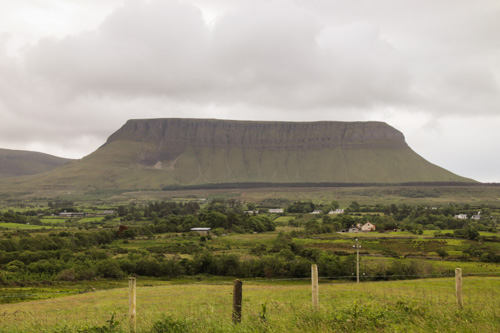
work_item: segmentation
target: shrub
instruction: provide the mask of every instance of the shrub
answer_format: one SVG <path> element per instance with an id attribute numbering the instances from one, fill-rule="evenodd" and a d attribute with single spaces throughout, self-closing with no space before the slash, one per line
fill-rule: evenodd
<path id="1" fill-rule="evenodd" d="M 74 268 L 70 268 L 62 271 L 58 274 L 56 278 L 59 280 L 66 281 L 75 281 L 77 276 L 76 272 Z"/>
<path id="2" fill-rule="evenodd" d="M 441 249 L 437 249 L 436 252 L 441 258 L 444 258 L 448 256 L 449 255 L 448 252 L 444 251 L 446 250 Z"/>
<path id="3" fill-rule="evenodd" d="M 96 266 L 97 274 L 105 278 L 119 278 L 123 276 L 124 276 L 124 274 L 119 265 L 117 261 L 112 259 L 106 259 L 108 260 L 103 260 L 98 262 Z"/>

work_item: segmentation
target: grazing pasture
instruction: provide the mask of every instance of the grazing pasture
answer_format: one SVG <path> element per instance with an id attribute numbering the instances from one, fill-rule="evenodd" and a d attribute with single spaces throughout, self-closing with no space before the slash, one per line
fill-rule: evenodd
<path id="1" fill-rule="evenodd" d="M 245 332 L 268 331 L 278 332 L 399 331 L 429 331 L 450 332 L 461 331 L 492 332 L 500 330 L 498 311 L 500 304 L 500 277 L 465 276 L 463 280 L 464 306 L 459 308 L 455 295 L 455 283 L 453 278 L 357 283 L 325 280 L 320 280 L 320 306 L 318 311 L 312 310 L 310 278 L 278 281 L 260 280 L 243 281 L 242 322 L 234 325 L 231 320 L 232 304 L 232 282 L 226 280 L 192 283 L 188 284 L 178 281 L 149 284 L 144 281 L 137 287 L 137 332 L 201 332 Z M 98 328 L 113 328 L 117 332 L 129 330 L 129 288 L 118 288 L 112 290 L 94 291 L 38 301 L 2 305 L 2 332 L 37 331 L 68 332 L 94 332 Z"/>

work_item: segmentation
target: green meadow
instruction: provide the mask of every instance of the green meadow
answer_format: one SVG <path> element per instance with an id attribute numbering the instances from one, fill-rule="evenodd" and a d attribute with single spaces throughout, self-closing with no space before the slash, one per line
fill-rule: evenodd
<path id="1" fill-rule="evenodd" d="M 137 332 L 350 332 L 399 331 L 424 332 L 494 332 L 500 330 L 500 319 L 498 315 L 500 284 L 500 277 L 471 277 L 463 278 L 464 308 L 458 307 L 455 295 L 455 283 L 453 278 L 357 283 L 322 280 L 319 287 L 320 305 L 318 310 L 312 309 L 310 279 L 284 281 L 250 280 L 243 282 L 242 322 L 234 325 L 231 320 L 232 306 L 232 282 L 227 280 L 187 283 L 180 281 L 150 282 L 138 280 L 136 320 Z M 129 332 L 129 288 L 117 288 L 110 290 L 100 290 L 68 295 L 50 299 L 2 305 L 2 332 L 111 332 Z"/>
<path id="2" fill-rule="evenodd" d="M 52 227 L 45 226 L 39 225 L 24 224 L 14 223 L 0 223 L 0 228 L 12 229 L 27 230 L 46 229 L 50 229 L 54 227 Z"/>

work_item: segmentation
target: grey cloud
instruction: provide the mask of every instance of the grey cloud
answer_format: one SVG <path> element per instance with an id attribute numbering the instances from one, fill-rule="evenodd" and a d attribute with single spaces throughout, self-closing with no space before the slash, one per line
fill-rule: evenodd
<path id="1" fill-rule="evenodd" d="M 244 81 L 246 75 L 240 73 L 251 71 L 254 76 L 250 77 L 258 84 L 260 80 L 271 83 L 284 84 L 297 81 L 297 76 L 302 77 L 317 70 L 313 62 L 317 56 L 317 46 L 315 40 L 320 28 L 313 15 L 306 10 L 283 2 L 261 2 L 257 1 L 242 7 L 223 16 L 217 23 L 214 30 L 212 46 L 214 61 L 226 75 L 232 75 L 234 80 L 242 76 Z"/>
<path id="2" fill-rule="evenodd" d="M 88 91 L 105 93 L 148 94 L 166 95 L 173 98 L 198 100 L 202 103 L 245 103 L 291 109 L 346 106 L 368 108 L 373 105 L 398 103 L 407 98 L 410 85 L 408 71 L 398 52 L 381 38 L 376 26 L 365 24 L 353 24 L 328 28 L 316 13 L 288 1 L 252 1 L 228 12 L 219 19 L 211 32 L 202 19 L 201 12 L 191 5 L 170 1 L 153 1 L 147 3 L 135 2 L 127 4 L 117 10 L 95 31 L 62 39 L 46 39 L 28 53 L 27 61 L 28 67 L 50 80 L 59 79 L 59 84 L 72 87 L 75 92 Z"/>
<path id="3" fill-rule="evenodd" d="M 375 2 L 356 0 L 346 2 L 321 0 L 301 0 L 300 2 L 318 13 L 334 27 L 339 27 L 362 22 L 376 26 L 379 30 L 380 38 L 392 46 L 398 58 L 385 57 L 383 62 L 390 71 L 402 65 L 409 72 L 409 76 L 404 80 L 409 79 L 408 94 L 399 94 L 403 103 L 436 115 L 449 114 L 475 115 L 493 113 L 500 107 L 500 64 L 498 60 L 500 53 L 500 39 L 493 37 L 500 28 L 500 2 L 493 0 L 476 0 L 473 5 L 468 0 L 445 0 L 441 1 L 425 0 L 416 2 L 409 0 L 388 0 L 381 2 Z M 382 93 L 388 93 L 395 85 L 387 86 Z M 358 73 L 362 73 L 366 68 L 359 68 Z M 386 71 L 381 71 L 379 78 L 384 75 Z M 367 48 L 366 52 L 372 52 L 373 48 Z M 394 59 L 404 60 L 398 61 L 394 67 Z M 471 94 L 477 97 L 470 98 Z"/>
<path id="4" fill-rule="evenodd" d="M 208 36 L 208 30 L 203 21 L 200 11 L 194 7 L 174 1 L 153 1 L 147 3 L 131 2 L 120 8 L 110 15 L 97 30 L 59 40 L 54 38 L 42 40 L 35 48 L 28 53 L 27 62 L 29 68 L 51 80 L 55 78 L 61 83 L 71 86 L 76 93 L 83 91 L 121 92 L 130 93 L 165 93 L 176 94 L 203 84 L 205 65 L 205 46 Z"/>
<path id="5" fill-rule="evenodd" d="M 348 25 L 326 30 L 319 38 L 324 47 L 324 69 L 328 75 L 323 83 L 323 87 L 328 87 L 330 82 L 334 84 L 334 88 L 324 93 L 331 96 L 328 105 L 339 103 L 346 106 L 358 106 L 367 108 L 387 104 L 407 103 L 411 101 L 411 77 L 408 65 L 403 58 L 392 45 L 382 38 L 378 27 L 363 22 L 354 22 Z"/>
<path id="6" fill-rule="evenodd" d="M 61 39 L 45 39 L 27 52 L 26 63 L 30 70 L 40 75 L 58 89 L 76 95 L 90 93 L 135 96 L 164 96 L 181 101 L 195 101 L 199 103 L 260 105 L 288 110 L 301 110 L 329 108 L 333 111 L 368 112 L 374 108 L 406 106 L 442 113 L 468 113 L 483 106 L 479 112 L 492 112 L 500 106 L 499 87 L 500 66 L 495 56 L 500 52 L 500 42 L 488 42 L 493 29 L 500 30 L 500 20 L 493 20 L 494 13 L 500 13 L 500 6 L 490 1 L 480 1 L 473 6 L 463 0 L 438 2 L 425 0 L 417 4 L 411 1 L 387 0 L 380 4 L 358 0 L 349 1 L 311 0 L 235 1 L 230 5 L 225 1 L 213 1 L 213 7 L 228 6 L 232 8 L 216 20 L 212 31 L 204 21 L 201 11 L 195 6 L 173 0 L 128 1 L 114 12 L 95 30 Z"/>

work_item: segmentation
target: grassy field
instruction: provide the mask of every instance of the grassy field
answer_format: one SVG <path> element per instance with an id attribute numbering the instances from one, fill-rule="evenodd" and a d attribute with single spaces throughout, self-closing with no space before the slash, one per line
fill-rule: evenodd
<path id="1" fill-rule="evenodd" d="M 440 249 L 447 251 L 447 259 L 459 259 L 467 251 L 472 247 L 476 246 L 476 242 L 462 239 L 447 239 L 425 238 L 415 238 L 399 239 L 395 237 L 381 238 L 364 238 L 360 237 L 359 241 L 362 247 L 361 250 L 362 255 L 379 255 L 403 257 L 410 256 L 429 257 L 437 259 L 441 259 L 436 251 Z M 325 250 L 331 252 L 355 253 L 353 246 L 356 241 L 352 238 L 341 238 L 329 239 L 326 237 L 315 239 L 311 238 L 295 239 L 296 244 L 309 248 Z M 482 250 L 487 250 L 496 251 L 500 245 L 499 243 L 493 243 L 489 242 L 481 245 Z"/>
<path id="2" fill-rule="evenodd" d="M 51 229 L 55 227 L 53 227 L 44 226 L 38 225 L 23 224 L 15 223 L 0 223 L 0 228 L 15 229 L 25 230 L 42 229 Z"/>
<path id="3" fill-rule="evenodd" d="M 441 260 L 430 260 L 425 263 L 427 263 L 436 269 L 437 272 L 443 272 L 444 277 L 445 276 L 453 275 L 455 268 L 459 267 L 463 269 L 465 275 L 491 275 L 500 276 L 500 266 L 494 263 L 472 262 L 461 262 Z M 372 271 L 379 266 L 387 266 L 396 261 L 401 260 L 396 258 L 376 257 L 361 257 L 360 264 L 360 274 L 366 273 L 368 277 L 372 277 Z M 362 280 L 363 276 L 361 276 Z"/>
<path id="4" fill-rule="evenodd" d="M 281 226 L 286 225 L 291 221 L 295 219 L 295 216 L 280 216 L 277 218 L 273 220 L 275 221 L 273 221 L 277 226 Z"/>
<path id="5" fill-rule="evenodd" d="M 104 217 L 88 217 L 80 219 L 79 218 L 79 222 L 83 223 L 90 222 L 100 222 L 104 220 Z"/>
<path id="6" fill-rule="evenodd" d="M 348 332 L 398 331 L 427 332 L 494 332 L 500 330 L 499 305 L 500 278 L 464 277 L 464 308 L 460 309 L 456 303 L 453 278 L 422 280 L 354 283 L 323 281 L 320 285 L 320 310 L 314 311 L 311 307 L 311 289 L 309 280 L 275 281 L 264 281 L 252 280 L 243 282 L 242 323 L 237 325 L 231 323 L 232 300 L 232 281 L 184 284 L 177 281 L 149 284 L 142 282 L 137 289 L 137 332 Z M 99 332 L 95 329 L 116 324 L 116 331 L 128 332 L 128 288 L 119 288 L 113 290 L 97 291 L 38 301 L 2 305 L 2 332 L 48 331 L 53 332 Z"/>
<path id="7" fill-rule="evenodd" d="M 476 186 L 472 187 L 452 186 L 387 186 L 385 187 L 337 187 L 323 188 L 319 187 L 291 188 L 253 188 L 231 189 L 156 191 L 125 191 L 121 190 L 88 192 L 82 191 L 43 190 L 31 191 L 0 191 L 0 207 L 7 208 L 12 206 L 12 202 L 22 202 L 24 207 L 46 206 L 48 200 L 67 200 L 104 208 L 120 204 L 137 203 L 145 203 L 157 200 L 177 200 L 181 201 L 212 198 L 231 198 L 238 199 L 244 202 L 257 203 L 266 199 L 283 199 L 291 201 L 302 200 L 312 200 L 318 203 L 329 203 L 333 200 L 338 201 L 341 207 L 347 207 L 353 200 L 365 205 L 382 204 L 400 204 L 434 206 L 453 204 L 488 205 L 496 207 L 500 206 L 500 186 Z"/>
<path id="8" fill-rule="evenodd" d="M 67 218 L 55 217 L 45 217 L 40 219 L 40 221 L 43 223 L 63 224 L 64 223 L 67 221 Z"/>

